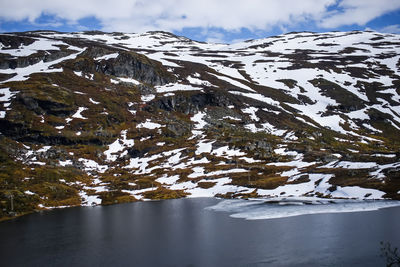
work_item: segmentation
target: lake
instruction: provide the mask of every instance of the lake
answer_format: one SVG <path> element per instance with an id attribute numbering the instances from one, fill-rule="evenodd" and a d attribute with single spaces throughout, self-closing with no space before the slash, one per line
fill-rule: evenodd
<path id="1" fill-rule="evenodd" d="M 132 203 L 109 206 L 81 207 L 48 211 L 24 216 L 13 220 L 0 223 L 0 254 L 2 266 L 384 266 L 385 262 L 380 256 L 380 241 L 388 241 L 399 248 L 400 242 L 400 207 L 390 207 L 373 211 L 338 213 L 322 213 L 313 211 L 306 215 L 286 217 L 277 216 L 273 219 L 250 220 L 258 217 L 250 217 L 264 211 L 266 204 L 234 201 L 228 202 L 210 198 L 172 200 Z M 296 208 L 299 203 L 278 204 L 285 210 L 307 210 L 309 205 Z M 241 212 L 239 206 L 245 206 L 245 213 Z"/>

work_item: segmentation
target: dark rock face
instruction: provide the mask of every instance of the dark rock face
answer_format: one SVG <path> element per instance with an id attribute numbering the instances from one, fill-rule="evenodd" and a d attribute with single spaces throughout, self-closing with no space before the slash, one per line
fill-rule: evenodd
<path id="1" fill-rule="evenodd" d="M 27 143 L 42 145 L 57 146 L 57 145 L 68 146 L 80 144 L 87 145 L 97 145 L 99 146 L 104 145 L 105 141 L 99 138 L 81 139 L 54 134 L 50 134 L 45 132 L 34 131 L 28 127 L 30 126 L 20 123 L 11 123 L 5 120 L 0 120 L 0 129 L 2 134 L 7 137 L 12 138 L 17 141 Z"/>
<path id="2" fill-rule="evenodd" d="M 143 149 L 133 148 L 128 149 L 128 154 L 131 158 L 135 158 L 142 157 L 147 153 L 152 150 L 151 149 L 150 147 L 147 147 Z"/>
<path id="3" fill-rule="evenodd" d="M 19 139 L 24 137 L 30 134 L 32 134 L 32 130 L 30 128 L 29 130 L 29 125 L 26 125 L 22 123 L 15 123 L 8 120 L 0 120 L 0 130 L 2 134 L 3 135 L 12 137 L 18 140 Z"/>
<path id="4" fill-rule="evenodd" d="M 46 114 L 64 117 L 71 115 L 74 111 L 73 106 L 66 103 L 63 103 L 49 100 L 39 99 L 34 97 L 26 94 L 19 94 L 17 97 L 17 101 L 21 102 L 29 110 L 33 110 L 36 114 L 40 114 L 42 115 Z"/>
<path id="5" fill-rule="evenodd" d="M 4 50 L 8 49 L 17 49 L 22 45 L 28 45 L 32 44 L 35 40 L 35 39 L 29 37 L 13 35 L 6 35 L 0 34 L 0 43 L 2 43 L 5 47 L 5 49 L 3 47 Z"/>
<path id="6" fill-rule="evenodd" d="M 84 57 L 91 58 L 95 58 L 100 57 L 117 51 L 114 51 L 109 48 L 101 46 L 95 46 L 93 45 L 89 47 L 81 54 Z"/>
<path id="7" fill-rule="evenodd" d="M 163 97 L 157 99 L 151 102 L 150 105 L 151 107 L 147 107 L 148 109 L 152 107 L 164 110 L 169 111 L 175 111 L 180 112 L 186 114 L 193 114 L 203 109 L 208 106 L 212 106 L 225 107 L 231 104 L 232 102 L 228 96 L 221 93 L 217 91 L 210 91 L 203 93 L 181 94 L 177 94 L 173 96 Z"/>
<path id="8" fill-rule="evenodd" d="M 262 140 L 258 140 L 251 143 L 249 143 L 244 146 L 244 148 L 245 150 L 253 152 L 255 156 L 262 157 L 266 157 L 270 156 L 272 152 L 272 148 L 271 144 L 266 141 Z"/>
<path id="9" fill-rule="evenodd" d="M 154 86 L 167 84 L 168 83 L 174 81 L 174 78 L 164 70 L 162 66 L 144 57 L 132 52 L 120 52 L 118 57 L 114 59 L 103 61 L 96 63 L 96 70 L 97 70 L 107 75 L 110 75 L 122 77 L 129 77 L 137 80 L 144 83 L 150 84 Z"/>
<path id="10" fill-rule="evenodd" d="M 174 121 L 170 121 L 167 125 L 167 130 L 166 135 L 172 137 L 180 137 L 185 135 L 189 133 L 190 129 L 190 125 L 181 121 L 176 120 Z"/>

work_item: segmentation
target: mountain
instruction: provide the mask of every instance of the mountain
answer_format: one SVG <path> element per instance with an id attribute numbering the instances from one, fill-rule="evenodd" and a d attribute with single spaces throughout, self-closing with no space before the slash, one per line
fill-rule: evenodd
<path id="1" fill-rule="evenodd" d="M 315 33 L 301 32 L 232 44 L 213 44 L 198 42 L 166 32 L 149 32 L 142 34 L 108 33 L 98 32 L 68 33 L 39 31 L 0 34 L 0 217 L 4 218 L 37 210 L 68 206 L 110 204 L 149 199 L 212 196 L 231 198 L 304 196 L 309 197 L 376 199 L 400 199 L 400 36 L 367 31 Z"/>

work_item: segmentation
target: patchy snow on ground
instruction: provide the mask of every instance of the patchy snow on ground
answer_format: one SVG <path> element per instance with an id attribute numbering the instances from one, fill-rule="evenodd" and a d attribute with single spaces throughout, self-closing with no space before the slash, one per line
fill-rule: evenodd
<path id="1" fill-rule="evenodd" d="M 202 80 L 196 77 L 188 76 L 186 79 L 188 80 L 190 84 L 202 86 L 211 87 L 213 86 L 210 82 Z"/>
<path id="2" fill-rule="evenodd" d="M 121 77 L 117 77 L 117 79 L 118 79 L 122 82 L 127 83 L 131 83 L 135 85 L 137 85 L 141 84 L 140 82 L 132 78 Z"/>
<path id="3" fill-rule="evenodd" d="M 257 92 L 256 91 L 252 89 L 248 86 L 243 84 L 242 82 L 238 82 L 238 81 L 228 77 L 227 76 L 217 75 L 210 73 L 209 74 L 213 75 L 219 79 L 227 82 L 233 85 L 242 89 L 245 89 L 246 91 L 255 92 Z"/>
<path id="4" fill-rule="evenodd" d="M 230 91 L 231 94 L 244 96 L 262 102 L 272 105 L 279 106 L 279 102 L 272 99 L 273 98 L 267 97 L 265 96 L 260 94 L 254 93 L 245 93 L 237 91 Z"/>
<path id="5" fill-rule="evenodd" d="M 44 146 L 35 152 L 40 153 L 44 153 L 48 151 L 51 147 L 52 146 Z"/>
<path id="6" fill-rule="evenodd" d="M 82 71 L 73 71 L 74 74 L 81 77 L 84 77 Z"/>
<path id="7" fill-rule="evenodd" d="M 373 162 L 355 162 L 345 161 L 341 161 L 334 165 L 337 167 L 348 169 L 368 169 L 372 168 L 377 167 L 377 163 Z"/>
<path id="8" fill-rule="evenodd" d="M 106 60 L 113 59 L 118 57 L 119 53 L 111 53 L 113 54 L 109 54 L 95 58 L 94 60 L 98 61 L 102 60 Z"/>
<path id="9" fill-rule="evenodd" d="M 70 55 L 53 61 L 45 62 L 43 60 L 35 64 L 27 66 L 22 68 L 8 69 L 0 70 L 0 74 L 16 74 L 16 75 L 2 82 L 23 81 L 27 80 L 31 74 L 36 73 L 44 73 L 61 72 L 64 70 L 61 68 L 53 68 L 52 66 L 57 64 L 63 61 L 71 59 L 75 59 L 79 54 L 85 50 L 85 48 L 81 48 L 69 46 L 71 50 L 72 49 L 78 52 Z"/>
<path id="10" fill-rule="evenodd" d="M 94 100 L 91 98 L 89 98 L 89 100 L 92 104 L 96 104 L 97 105 L 101 103 Z"/>
<path id="11" fill-rule="evenodd" d="M 104 153 L 107 159 L 107 161 L 114 161 L 120 156 L 119 152 L 123 151 L 127 148 L 135 146 L 134 145 L 134 140 L 132 139 L 127 139 L 127 130 L 123 130 L 122 132 L 121 130 L 121 138 L 118 139 L 108 146 L 108 148 Z"/>
<path id="12" fill-rule="evenodd" d="M 203 153 L 211 153 L 212 148 L 212 144 L 216 141 L 205 142 L 205 140 L 200 140 L 197 145 L 197 148 L 195 152 L 196 155 L 199 155 Z"/>
<path id="13" fill-rule="evenodd" d="M 230 185 L 231 181 L 231 179 L 227 177 L 223 177 L 225 178 L 214 179 L 210 180 L 209 179 L 205 180 L 201 180 L 198 182 L 211 182 L 216 183 L 214 186 L 208 189 L 198 188 L 200 187 L 194 187 L 188 188 L 184 191 L 190 193 L 189 198 L 202 197 L 213 197 L 217 194 L 225 194 L 229 192 L 248 193 L 249 193 L 255 189 L 251 189 L 243 187 L 232 185 Z M 178 186 L 175 188 L 179 188 Z"/>
<path id="14" fill-rule="evenodd" d="M 63 167 L 68 166 L 72 166 L 73 164 L 72 160 L 63 160 L 65 161 L 59 160 L 59 165 Z"/>
<path id="15" fill-rule="evenodd" d="M 157 187 L 150 187 L 152 188 L 148 188 L 136 190 L 121 190 L 121 192 L 127 193 L 139 200 L 145 200 L 142 194 L 146 192 L 157 190 Z"/>
<path id="16" fill-rule="evenodd" d="M 84 166 L 84 170 L 87 172 L 95 172 L 104 173 L 107 169 L 108 171 L 108 166 L 106 165 L 101 165 L 96 162 L 96 161 L 89 159 L 79 158 L 78 161 L 82 163 Z"/>
<path id="17" fill-rule="evenodd" d="M 191 117 L 191 121 L 195 123 L 195 124 L 192 130 L 192 138 L 202 135 L 203 131 L 201 131 L 207 124 L 207 123 L 204 119 L 206 116 L 206 112 L 198 112 Z"/>
<path id="18" fill-rule="evenodd" d="M 249 108 L 242 109 L 242 112 L 250 115 L 251 120 L 258 122 L 260 119 L 257 117 L 256 112 L 260 109 L 253 107 L 247 107 Z"/>
<path id="19" fill-rule="evenodd" d="M 92 206 L 101 205 L 102 200 L 97 196 L 95 195 L 88 195 L 86 192 L 82 191 L 79 194 L 82 200 L 81 205 L 84 206 Z"/>
<path id="20" fill-rule="evenodd" d="M 136 127 L 139 128 L 144 128 L 151 129 L 151 130 L 163 127 L 163 125 L 156 123 L 150 121 L 152 120 L 147 119 L 146 122 L 143 122 L 137 125 Z"/>
<path id="21" fill-rule="evenodd" d="M 7 108 L 6 110 L 10 110 L 9 109 L 8 107 L 11 105 L 11 101 L 18 93 L 18 91 L 10 91 L 10 88 L 0 88 L 0 102 L 4 102 L 3 105 L 4 108 Z M 6 114 L 6 111 L 0 111 L 0 119 L 5 118 Z"/>
<path id="22" fill-rule="evenodd" d="M 85 117 L 83 117 L 81 113 L 86 110 L 88 110 L 88 108 L 84 107 L 79 107 L 76 113 L 72 115 L 72 118 L 84 119 L 84 120 L 88 119 Z"/>
<path id="23" fill-rule="evenodd" d="M 33 195 L 37 194 L 28 190 L 27 190 L 23 192 L 25 193 L 23 194 L 29 195 Z"/>
<path id="24" fill-rule="evenodd" d="M 246 154 L 246 153 L 241 151 L 238 149 L 232 149 L 228 147 L 230 146 L 224 146 L 213 150 L 210 154 L 215 155 L 221 157 L 230 158 L 234 157 L 245 156 Z"/>
<path id="25" fill-rule="evenodd" d="M 145 102 L 149 102 L 152 101 L 155 97 L 155 95 L 153 94 L 149 94 L 147 95 L 142 95 L 141 97 L 141 101 L 147 103 Z"/>
<path id="26" fill-rule="evenodd" d="M 179 175 L 176 175 L 168 177 L 169 176 L 165 175 L 160 178 L 156 179 L 155 181 L 165 185 L 170 185 L 174 184 L 180 179 Z"/>
<path id="27" fill-rule="evenodd" d="M 198 91 L 198 90 L 202 91 L 202 89 L 198 87 L 194 87 L 194 86 L 176 83 L 170 83 L 165 85 L 159 86 L 155 86 L 155 88 L 157 91 L 157 93 L 162 93 L 178 91 Z"/>
<path id="28" fill-rule="evenodd" d="M 10 91 L 10 88 L 0 88 L 0 95 L 3 95 L 1 96 L 0 97 L 0 102 L 10 102 L 10 100 L 19 92 L 17 91 Z"/>
<path id="29" fill-rule="evenodd" d="M 161 155 L 159 154 L 157 155 L 153 155 L 149 157 L 140 157 L 132 158 L 129 160 L 129 164 L 124 167 L 126 169 L 136 169 L 136 171 L 132 173 L 137 174 L 146 174 L 151 173 L 151 171 L 162 167 L 158 166 L 154 166 L 153 168 L 147 168 L 151 162 L 164 156 Z"/>
<path id="30" fill-rule="evenodd" d="M 206 115 L 206 113 L 204 112 L 198 112 L 191 117 L 191 122 L 192 120 L 195 124 L 195 127 L 193 128 L 200 130 L 198 129 L 203 129 L 206 124 L 207 126 L 207 122 L 204 119 Z"/>

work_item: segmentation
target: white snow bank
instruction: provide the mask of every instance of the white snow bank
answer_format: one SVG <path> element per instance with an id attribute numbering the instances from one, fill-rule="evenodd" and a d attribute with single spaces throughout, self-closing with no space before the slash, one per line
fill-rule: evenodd
<path id="1" fill-rule="evenodd" d="M 151 120 L 147 119 L 146 122 L 141 123 L 137 125 L 137 128 L 144 128 L 151 129 L 155 129 L 163 127 L 162 125 L 157 123 L 151 122 Z"/>
<path id="2" fill-rule="evenodd" d="M 311 198 L 271 198 L 273 199 L 231 200 L 224 200 L 213 206 L 206 208 L 210 210 L 226 212 L 231 213 L 230 217 L 237 218 L 242 218 L 248 220 L 271 219 L 290 217 L 303 215 L 329 213 L 339 213 L 350 212 L 371 211 L 391 207 L 400 206 L 400 201 L 366 201 L 344 200 L 331 200 Z"/>
<path id="3" fill-rule="evenodd" d="M 123 130 L 122 132 L 121 130 L 121 137 L 122 138 L 118 139 L 108 146 L 108 149 L 103 153 L 106 155 L 107 161 L 114 161 L 119 157 L 118 152 L 120 152 L 126 149 L 127 148 L 134 146 L 134 140 L 132 139 L 127 139 L 127 130 Z"/>
<path id="4" fill-rule="evenodd" d="M 84 107 L 79 107 L 77 112 L 71 116 L 73 117 L 71 118 L 86 119 L 88 118 L 84 117 L 83 117 L 81 113 L 86 110 L 88 110 L 88 108 Z"/>

